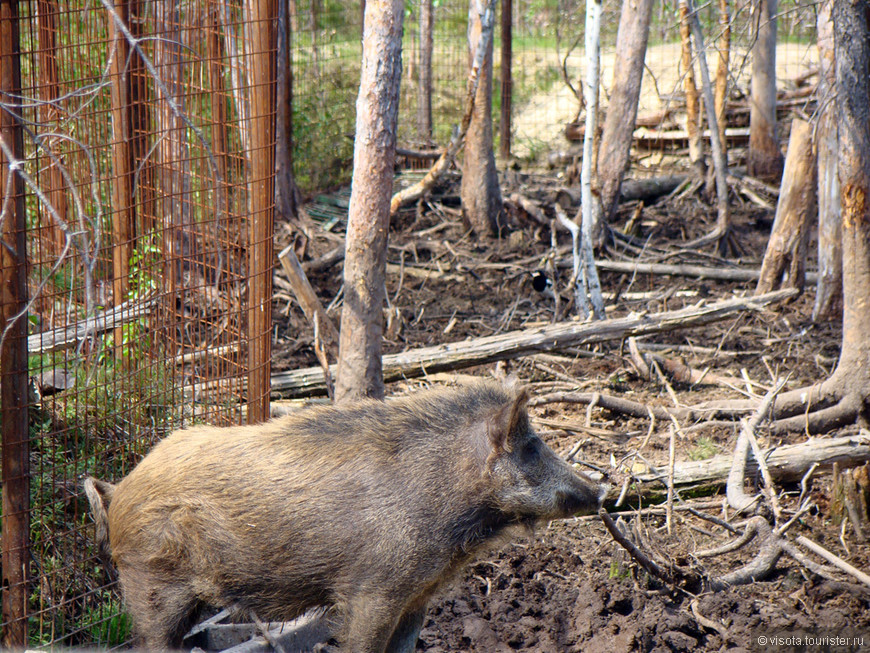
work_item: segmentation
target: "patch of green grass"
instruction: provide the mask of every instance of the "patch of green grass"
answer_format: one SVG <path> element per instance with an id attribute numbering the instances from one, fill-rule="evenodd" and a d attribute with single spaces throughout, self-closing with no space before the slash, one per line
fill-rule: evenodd
<path id="1" fill-rule="evenodd" d="M 719 453 L 719 448 L 713 440 L 707 436 L 701 436 L 695 441 L 694 445 L 689 448 L 687 453 L 690 460 L 698 461 L 710 459 Z"/>

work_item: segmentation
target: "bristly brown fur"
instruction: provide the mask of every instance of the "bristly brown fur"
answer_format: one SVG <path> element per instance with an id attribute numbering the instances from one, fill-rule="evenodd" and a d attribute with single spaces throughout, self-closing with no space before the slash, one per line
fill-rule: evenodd
<path id="1" fill-rule="evenodd" d="M 238 606 L 269 620 L 288 620 L 315 606 L 334 606 L 343 623 L 339 636 L 348 650 L 384 652 L 391 637 L 414 637 L 429 597 L 477 548 L 496 538 L 507 526 L 565 514 L 566 507 L 596 509 L 599 495 L 594 485 L 579 478 L 529 431 L 525 391 L 484 381 L 456 389 L 426 391 L 384 403 L 370 400 L 344 406 L 314 408 L 257 426 L 223 428 L 199 427 L 178 431 L 166 438 L 116 487 L 89 478 L 86 485 L 100 539 L 107 537 L 131 614 L 148 647 L 177 646 L 199 605 Z M 534 465 L 521 469 L 528 451 L 535 448 Z"/>

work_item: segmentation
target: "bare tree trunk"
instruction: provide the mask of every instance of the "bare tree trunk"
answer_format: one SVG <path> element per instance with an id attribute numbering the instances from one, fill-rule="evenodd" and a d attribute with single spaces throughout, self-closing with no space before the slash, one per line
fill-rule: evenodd
<path id="1" fill-rule="evenodd" d="M 783 160 L 778 141 L 776 119 L 776 55 L 777 21 L 776 16 L 777 0 L 754 0 L 753 9 L 757 23 L 757 36 L 751 51 L 752 61 L 750 110 L 750 141 L 748 155 L 748 171 L 750 175 L 767 180 L 778 180 L 782 172 Z"/>
<path id="2" fill-rule="evenodd" d="M 870 340 L 866 337 L 870 316 L 870 234 L 870 119 L 870 39 L 865 1 L 861 0 L 842 0 L 834 3 L 834 37 L 837 56 L 836 64 L 839 162 L 838 169 L 841 197 L 843 259 L 843 288 L 844 308 L 841 358 L 833 378 L 839 377 L 851 389 L 857 389 L 856 376 L 862 377 L 864 397 L 867 397 L 870 374 Z"/>
<path id="3" fill-rule="evenodd" d="M 395 153 L 401 71 L 401 51 L 404 4 L 402 0 L 368 0 L 366 8 L 362 74 L 358 99 L 353 178 L 346 239 L 346 257 L 344 273 L 344 303 L 341 322 L 339 359 L 335 392 L 336 402 L 363 396 L 383 398 L 384 390 L 381 356 L 382 347 L 385 264 Z"/>
<path id="4" fill-rule="evenodd" d="M 681 48 L 681 60 L 684 77 L 684 87 L 686 106 L 686 130 L 689 142 L 689 156 L 691 166 L 700 180 L 704 178 L 706 171 L 700 127 L 701 119 L 700 101 L 695 80 L 688 5 L 686 0 L 680 0 L 679 5 Z"/>
<path id="5" fill-rule="evenodd" d="M 39 117 L 45 127 L 52 131 L 62 115 L 54 100 L 60 96 L 58 81 L 56 16 L 58 12 L 57 0 L 39 0 L 37 7 L 39 34 L 38 65 L 40 80 L 39 94 L 40 98 Z M 66 195 L 63 176 L 60 168 L 62 161 L 60 153 L 56 152 L 57 162 L 48 157 L 48 198 L 61 220 L 67 221 Z M 44 233 L 48 235 L 51 244 L 48 249 L 52 256 L 58 256 L 63 251 L 66 241 L 65 235 L 45 208 L 40 206 L 41 220 L 44 220 Z"/>
<path id="6" fill-rule="evenodd" d="M 719 0 L 719 25 L 720 31 L 718 43 L 718 61 L 714 94 L 715 112 L 724 156 L 727 165 L 727 144 L 725 132 L 726 126 L 726 115 L 725 111 L 728 87 L 729 67 L 731 38 L 731 28 L 729 12 L 729 0 Z"/>
<path id="7" fill-rule="evenodd" d="M 501 104 L 500 127 L 500 157 L 504 160 L 509 159 L 511 154 L 512 105 L 512 90 L 513 86 L 512 63 L 513 4 L 514 0 L 502 0 L 501 41 Z"/>
<path id="8" fill-rule="evenodd" d="M 809 241 L 810 221 L 815 212 L 816 204 L 815 155 L 813 145 L 813 125 L 796 117 L 792 124 L 790 137 L 775 219 L 762 266 L 756 294 L 763 294 L 781 286 L 787 267 L 787 286 L 803 290 L 805 279 L 806 259 Z"/>
<path id="9" fill-rule="evenodd" d="M 597 177 L 599 182 L 603 221 L 608 222 L 614 215 L 617 207 L 622 180 L 630 162 L 630 150 L 637 111 L 649 31 L 653 0 L 624 0 L 616 42 L 616 50 L 619 54 L 615 61 L 613 83 L 599 150 Z M 597 234 L 593 233 L 593 237 L 600 241 L 603 230 Z"/>
<path id="10" fill-rule="evenodd" d="M 129 43 L 118 30 L 114 20 L 109 20 L 109 33 L 115 45 L 115 50 L 111 68 L 112 78 L 111 98 L 112 102 L 112 201 L 113 205 L 112 222 L 112 242 L 113 304 L 118 305 L 126 301 L 129 288 L 129 271 L 136 238 L 136 221 L 134 197 L 134 181 L 135 161 L 133 157 L 131 116 L 130 79 L 125 70 L 130 53 Z M 123 22 L 129 24 L 128 1 L 115 1 L 115 9 Z M 114 331 L 115 356 L 120 359 L 123 351 L 123 331 L 119 328 Z"/>
<path id="11" fill-rule="evenodd" d="M 698 62 L 701 75 L 707 121 L 710 128 L 710 135 L 717 199 L 717 222 L 716 229 L 706 238 L 718 240 L 718 249 L 720 254 L 724 255 L 730 240 L 731 219 L 728 200 L 727 173 L 727 165 L 724 153 L 723 145 L 719 138 L 712 85 L 706 59 L 705 46 L 700 21 L 694 8 L 692 0 L 687 0 L 690 11 L 689 19 L 692 30 L 695 47 L 698 54 Z M 705 238 L 695 242 L 700 244 Z"/>
<path id="12" fill-rule="evenodd" d="M 291 27 L 289 16 L 288 0 L 278 0 L 278 10 L 276 90 L 278 100 L 276 104 L 275 189 L 275 206 L 278 217 L 283 220 L 290 220 L 296 217 L 301 200 L 301 195 L 294 179 L 292 165 L 292 122 L 293 78 L 291 54 Z"/>
<path id="13" fill-rule="evenodd" d="M 182 62 L 183 40 L 186 30 L 181 29 L 180 0 L 166 0 L 155 5 L 155 19 L 160 37 L 155 43 L 155 67 L 169 96 L 159 98 L 156 114 L 157 129 L 160 137 L 157 149 L 159 189 L 162 196 L 161 209 L 171 227 L 163 232 L 163 250 L 166 268 L 166 278 L 168 294 L 166 304 L 167 310 L 173 312 L 177 310 L 177 293 L 183 294 L 182 279 L 182 263 L 195 253 L 195 235 L 190 227 L 191 217 L 188 201 L 189 195 L 188 153 L 186 127 L 180 115 L 184 108 L 184 97 Z"/>
<path id="14" fill-rule="evenodd" d="M 603 230 L 600 198 L 592 193 L 592 180 L 597 168 L 596 143 L 598 119 L 600 75 L 600 30 L 602 7 L 601 0 L 590 0 L 586 6 L 585 41 L 587 61 L 587 78 L 584 86 L 587 111 L 581 174 L 581 239 L 578 252 L 577 233 L 573 231 L 575 256 L 579 255 L 582 263 L 582 276 L 578 272 L 578 265 L 575 261 L 575 285 L 583 279 L 583 294 L 581 299 L 579 289 L 576 294 L 581 305 L 574 308 L 582 311 L 584 317 L 588 316 L 590 307 L 595 320 L 605 319 L 605 309 L 593 251 L 594 234 Z"/>
<path id="15" fill-rule="evenodd" d="M 870 341 L 867 337 L 867 326 L 870 322 L 870 221 L 870 81 L 870 36 L 866 0 L 838 0 L 833 6 L 838 126 L 838 169 L 842 222 L 843 267 L 843 322 L 840 360 L 832 375 L 820 384 L 793 390 L 778 397 L 775 408 L 777 421 L 772 425 L 779 431 L 798 430 L 812 434 L 826 431 L 857 421 L 867 423 L 870 392 Z"/>
<path id="16" fill-rule="evenodd" d="M 481 238 L 499 235 L 502 200 L 493 148 L 492 114 L 492 75 L 493 46 L 490 40 L 479 74 L 480 78 L 470 125 L 466 137 L 461 192 L 463 219 Z M 468 19 L 468 46 L 469 62 L 471 66 L 481 36 L 483 13 L 488 12 L 487 21 L 494 21 L 494 0 L 470 0 Z"/>
<path id="17" fill-rule="evenodd" d="M 831 12 L 833 0 L 825 0 L 818 7 L 817 28 L 820 69 L 817 92 L 819 111 L 817 127 L 818 199 L 819 224 L 818 229 L 818 281 L 813 316 L 813 321 L 826 321 L 832 319 L 841 310 L 842 296 L 842 232 L 841 228 L 839 186 L 837 175 L 837 107 L 834 97 L 836 78 L 834 59 L 834 38 Z"/>
<path id="18" fill-rule="evenodd" d="M 431 145 L 433 137 L 432 122 L 432 105 L 431 101 L 432 91 L 433 18 L 433 0 L 420 0 L 419 32 L 420 48 L 419 72 L 418 103 L 418 136 L 421 142 L 425 146 Z"/>

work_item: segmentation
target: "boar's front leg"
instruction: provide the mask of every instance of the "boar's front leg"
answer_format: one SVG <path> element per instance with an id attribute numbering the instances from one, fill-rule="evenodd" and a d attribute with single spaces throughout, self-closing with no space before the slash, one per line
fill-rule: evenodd
<path id="1" fill-rule="evenodd" d="M 196 597 L 185 582 L 175 582 L 158 574 L 146 572 L 125 570 L 121 572 L 122 586 L 128 611 L 132 617 L 136 631 L 143 640 L 146 650 L 180 649 L 183 637 L 193 624 L 201 606 Z"/>
<path id="2" fill-rule="evenodd" d="M 416 610 L 405 612 L 400 619 L 391 637 L 388 645 L 386 649 L 386 653 L 413 653 L 416 649 L 416 644 L 425 619 L 426 609 L 426 605 Z"/>
<path id="3" fill-rule="evenodd" d="M 353 596 L 347 601 L 345 611 L 344 635 L 342 639 L 342 651 L 357 653 L 383 653 L 394 650 L 388 647 L 394 632 L 401 627 L 400 618 L 405 607 L 405 597 L 388 596 L 378 592 L 362 592 Z"/>

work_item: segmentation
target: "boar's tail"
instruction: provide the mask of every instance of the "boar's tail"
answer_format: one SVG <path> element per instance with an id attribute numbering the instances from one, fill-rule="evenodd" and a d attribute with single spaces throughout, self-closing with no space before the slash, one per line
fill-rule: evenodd
<path id="1" fill-rule="evenodd" d="M 114 578 L 114 570 L 111 564 L 111 559 L 109 543 L 108 516 L 108 509 L 114 493 L 115 485 L 90 477 L 86 477 L 83 483 L 84 490 L 89 503 L 92 515 L 96 528 L 96 540 L 100 558 L 110 575 Z"/>

